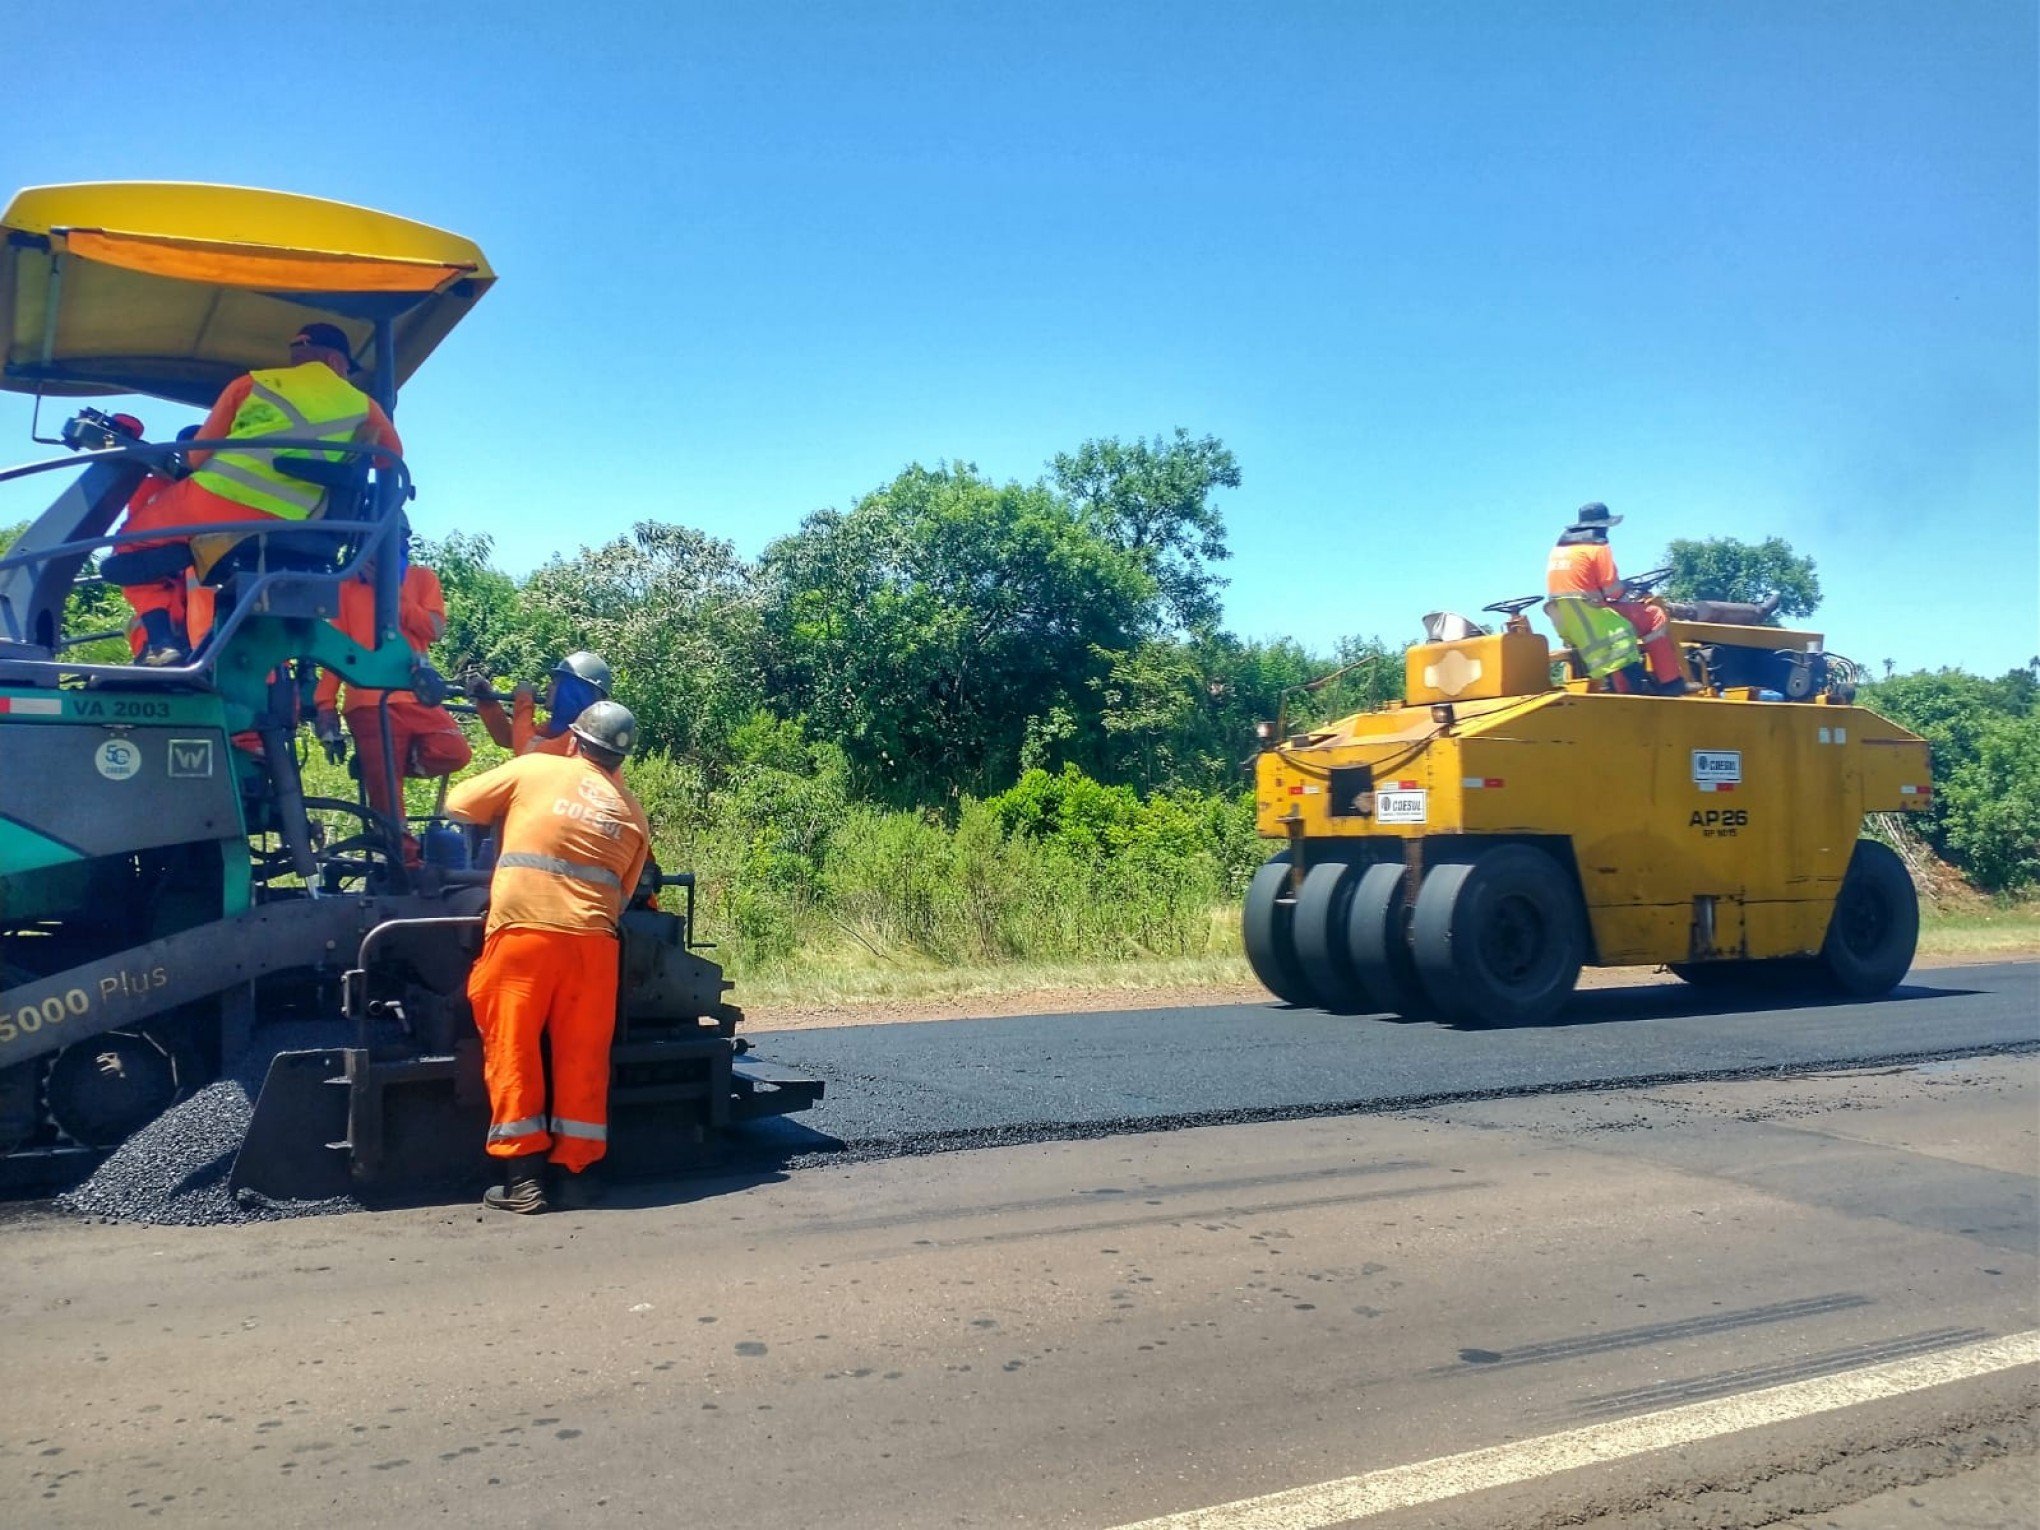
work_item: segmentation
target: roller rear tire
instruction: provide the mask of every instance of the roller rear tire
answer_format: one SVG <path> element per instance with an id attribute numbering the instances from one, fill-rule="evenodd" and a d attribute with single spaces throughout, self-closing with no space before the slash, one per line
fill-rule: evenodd
<path id="1" fill-rule="evenodd" d="M 1570 998 L 1586 953 L 1585 917 L 1571 881 L 1548 854 L 1527 845 L 1500 845 L 1481 854 L 1474 862 L 1441 865 L 1427 872 L 1417 898 L 1411 929 L 1413 953 L 1426 990 L 1448 1018 L 1470 1025 L 1537 1025 L 1552 1019 Z"/>
<path id="2" fill-rule="evenodd" d="M 1892 991 L 1909 971 L 1916 949 L 1919 918 L 1917 893 L 1903 861 L 1889 847 L 1872 840 L 1857 841 L 1834 908 L 1818 962 L 1830 987 L 1852 998 L 1874 998 Z"/>
<path id="3" fill-rule="evenodd" d="M 1436 1010 L 1425 991 L 1410 951 L 1407 910 L 1403 893 L 1406 870 L 1401 863 L 1385 862 L 1366 867 L 1347 908 L 1347 946 L 1356 977 L 1379 1009 L 1418 1021 L 1435 1018 Z"/>
<path id="4" fill-rule="evenodd" d="M 1347 921 L 1352 897 L 1366 867 L 1346 862 L 1327 862 L 1310 867 L 1298 894 L 1293 917 L 1293 944 L 1301 974 L 1317 1002 L 1328 1010 L 1340 1013 L 1363 1013 L 1375 1007 L 1354 966 L 1348 944 Z"/>
<path id="5" fill-rule="evenodd" d="M 1286 851 L 1260 868 L 1252 878 L 1245 898 L 1242 923 L 1243 944 L 1249 963 L 1262 984 L 1277 998 L 1297 1007 L 1311 1007 L 1316 1001 L 1312 990 L 1305 978 L 1294 945 L 1294 901 L 1289 895 L 1290 862 Z"/>

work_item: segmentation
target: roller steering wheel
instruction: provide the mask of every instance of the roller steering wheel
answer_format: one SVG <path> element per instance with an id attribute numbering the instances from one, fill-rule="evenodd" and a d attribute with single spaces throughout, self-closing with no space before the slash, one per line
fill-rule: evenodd
<path id="1" fill-rule="evenodd" d="M 1533 604 L 1539 603 L 1545 597 L 1532 595 L 1495 602 L 1480 608 L 1485 612 L 1494 613 L 1513 618 Z"/>
<path id="2" fill-rule="evenodd" d="M 1670 566 L 1664 566 L 1646 572 L 1642 574 L 1628 577 L 1623 582 L 1632 592 L 1640 596 L 1648 596 L 1656 593 L 1656 587 L 1671 577 L 1675 570 Z"/>

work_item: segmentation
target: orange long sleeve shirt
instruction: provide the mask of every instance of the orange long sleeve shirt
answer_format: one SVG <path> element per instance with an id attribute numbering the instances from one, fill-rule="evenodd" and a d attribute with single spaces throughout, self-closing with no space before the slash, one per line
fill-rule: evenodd
<path id="1" fill-rule="evenodd" d="M 1617 573 L 1611 549 L 1605 542 L 1562 544 L 1552 548 L 1547 567 L 1548 594 L 1583 596 L 1598 602 L 1610 602 L 1622 599 L 1627 589 Z"/>
<path id="2" fill-rule="evenodd" d="M 447 800 L 447 811 L 464 822 L 500 825 L 486 934 L 507 927 L 612 933 L 649 857 L 650 829 L 640 804 L 622 782 L 584 757 L 529 754 L 453 786 Z"/>
<path id="3" fill-rule="evenodd" d="M 486 699 L 475 702 L 477 714 L 493 741 L 517 755 L 534 754 L 564 755 L 569 747 L 569 736 L 565 732 L 549 737 L 539 733 L 535 717 L 535 700 L 529 694 L 513 697 L 512 713 L 506 714 L 500 701 Z"/>

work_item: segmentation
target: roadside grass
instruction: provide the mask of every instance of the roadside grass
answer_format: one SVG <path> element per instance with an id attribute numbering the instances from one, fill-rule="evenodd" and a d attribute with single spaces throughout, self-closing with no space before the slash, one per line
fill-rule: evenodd
<path id="1" fill-rule="evenodd" d="M 809 1007 L 885 1006 L 1062 993 L 1135 994 L 1165 990 L 1234 989 L 1252 985 L 1254 978 L 1243 956 L 1206 956 L 1080 964 L 1014 964 L 966 968 L 917 968 L 820 965 L 797 970 L 785 968 L 741 982 L 733 997 L 741 1006 L 763 1010 Z"/>
<path id="2" fill-rule="evenodd" d="M 860 934 L 813 945 L 759 973 L 740 974 L 734 999 L 741 1005 L 773 1010 L 791 1007 L 922 1004 L 1020 995 L 1089 992 L 1129 994 L 1172 989 L 1234 989 L 1256 982 L 1240 948 L 1237 912 L 1228 906 L 1212 909 L 1205 949 L 1195 955 L 1151 955 L 1114 959 L 949 964 L 910 947 L 876 944 Z"/>
<path id="3" fill-rule="evenodd" d="M 1977 957 L 2040 954 L 2040 898 L 2011 902 L 1995 902 L 1978 898 L 1973 905 L 1936 910 L 1922 909 L 1919 949 L 1922 955 Z"/>

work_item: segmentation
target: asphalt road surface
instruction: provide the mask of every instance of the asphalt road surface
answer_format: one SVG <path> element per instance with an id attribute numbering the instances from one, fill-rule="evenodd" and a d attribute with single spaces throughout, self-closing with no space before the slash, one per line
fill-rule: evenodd
<path id="1" fill-rule="evenodd" d="M 623 1190 L 602 1210 L 526 1220 L 443 1207 L 211 1229 L 99 1226 L 30 1211 L 1 1224 L 0 1485 L 11 1523 L 586 1524 L 1264 1526 L 2033 1524 L 2040 1335 L 2040 1020 L 2034 967 L 1941 969 L 1886 1003 L 1748 1013 L 1711 1009 L 1676 988 L 1590 996 L 1572 1025 L 1504 1034 L 1246 1008 L 905 1026 L 766 1037 L 762 1052 L 828 1073 L 832 1099 L 811 1123 L 854 1146 L 830 1156 L 789 1131 L 744 1144 L 725 1173 Z"/>
<path id="2" fill-rule="evenodd" d="M 1237 1123 L 1622 1083 L 1764 1075 L 1850 1063 L 1955 1055 L 2040 1044 L 2040 965 L 2009 963 L 1919 970 L 1894 995 L 1878 1002 L 1752 1007 L 1748 1000 L 1701 993 L 1672 978 L 1658 985 L 1581 992 L 1558 1024 L 1520 1029 L 1466 1030 L 1266 1004 L 975 1020 L 773 1034 L 757 1038 L 761 1057 L 829 1081 L 827 1099 L 799 1121 L 867 1156 L 1157 1127 Z"/>

